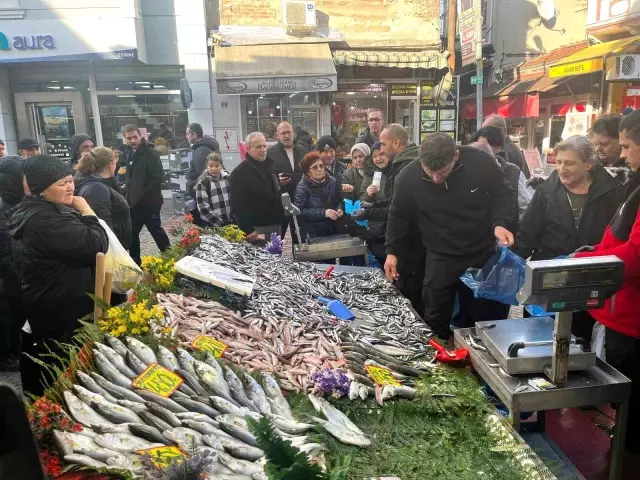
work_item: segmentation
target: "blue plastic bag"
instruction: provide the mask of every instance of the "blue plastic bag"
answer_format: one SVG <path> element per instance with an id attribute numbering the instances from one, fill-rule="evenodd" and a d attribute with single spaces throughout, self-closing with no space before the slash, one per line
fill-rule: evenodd
<path id="1" fill-rule="evenodd" d="M 499 247 L 495 253 L 481 269 L 468 269 L 459 279 L 473 291 L 475 297 L 491 300 L 510 305 L 518 305 L 517 294 L 524 282 L 526 261 L 506 247 Z"/>
<path id="2" fill-rule="evenodd" d="M 350 215 L 355 211 L 361 209 L 361 203 L 359 200 L 355 201 L 355 202 L 349 199 L 344 199 L 345 214 Z M 361 226 L 366 227 L 368 226 L 368 220 L 356 220 L 356 223 Z"/>

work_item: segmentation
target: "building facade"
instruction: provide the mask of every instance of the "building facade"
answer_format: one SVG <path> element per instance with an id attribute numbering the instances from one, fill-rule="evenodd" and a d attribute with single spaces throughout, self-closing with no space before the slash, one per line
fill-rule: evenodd
<path id="1" fill-rule="evenodd" d="M 122 142 L 121 128 L 131 122 L 141 127 L 151 140 L 163 135 L 175 146 L 183 141 L 188 121 L 198 121 L 210 132 L 213 128 L 207 30 L 208 13 L 204 0 L 84 0 L 80 9 L 78 3 L 64 0 L 0 0 L 0 138 L 5 140 L 9 153 L 16 153 L 18 138 L 34 137 L 53 154 L 60 157 L 68 156 L 69 138 L 75 133 L 89 133 L 100 144 L 117 146 Z"/>

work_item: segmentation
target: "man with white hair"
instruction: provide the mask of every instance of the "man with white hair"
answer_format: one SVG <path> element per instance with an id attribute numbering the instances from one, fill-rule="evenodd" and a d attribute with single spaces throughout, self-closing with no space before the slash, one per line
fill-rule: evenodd
<path id="1" fill-rule="evenodd" d="M 247 152 L 245 160 L 233 170 L 230 177 L 231 189 L 230 199 L 232 210 L 238 225 L 245 233 L 248 241 L 254 242 L 262 240 L 269 241 L 271 234 L 275 233 L 281 235 L 281 226 L 283 219 L 283 210 L 281 200 L 281 191 L 273 160 L 267 158 L 267 147 L 264 135 L 259 132 L 253 132 L 248 135 L 246 139 Z M 258 237 L 262 234 L 263 238 Z"/>
<path id="2" fill-rule="evenodd" d="M 502 152 L 498 155 L 507 162 L 508 162 L 518 166 L 527 179 L 530 177 L 529 169 L 523 153 L 521 149 L 513 143 L 508 134 L 506 121 L 504 117 L 498 114 L 487 117 L 483 122 L 482 127 L 492 126 L 500 129 L 504 138 L 504 147 Z"/>

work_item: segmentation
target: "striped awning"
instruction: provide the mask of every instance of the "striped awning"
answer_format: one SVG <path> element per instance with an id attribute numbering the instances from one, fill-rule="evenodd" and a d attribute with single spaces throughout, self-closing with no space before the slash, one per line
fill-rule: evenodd
<path id="1" fill-rule="evenodd" d="M 333 60 L 336 65 L 357 66 L 386 67 L 406 68 L 441 69 L 448 68 L 447 59 L 448 55 L 435 51 L 373 51 L 351 50 L 338 50 L 333 52 Z"/>

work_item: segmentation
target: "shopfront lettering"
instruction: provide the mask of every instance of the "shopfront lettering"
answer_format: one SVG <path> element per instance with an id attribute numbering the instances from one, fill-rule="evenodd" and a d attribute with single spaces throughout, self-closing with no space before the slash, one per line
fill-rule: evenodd
<path id="1" fill-rule="evenodd" d="M 47 49 L 52 50 L 56 48 L 55 40 L 53 36 L 49 35 L 27 36 L 14 36 L 10 44 L 10 42 L 6 35 L 0 32 L 0 50 L 11 50 L 12 47 L 17 50 L 23 51 L 26 50 L 40 50 Z"/>
<path id="2" fill-rule="evenodd" d="M 220 93 L 227 94 L 237 94 L 242 92 L 247 89 L 247 84 L 243 82 L 237 81 L 218 81 L 217 85 Z"/>
<path id="3" fill-rule="evenodd" d="M 309 88 L 316 89 L 326 89 L 332 86 L 333 85 L 333 81 L 327 78 L 316 78 L 309 80 L 308 83 Z"/>
<path id="4" fill-rule="evenodd" d="M 280 80 L 272 79 L 261 81 L 257 82 L 257 88 L 259 92 L 268 92 L 297 91 L 297 84 L 295 80 L 290 80 L 284 79 Z"/>

